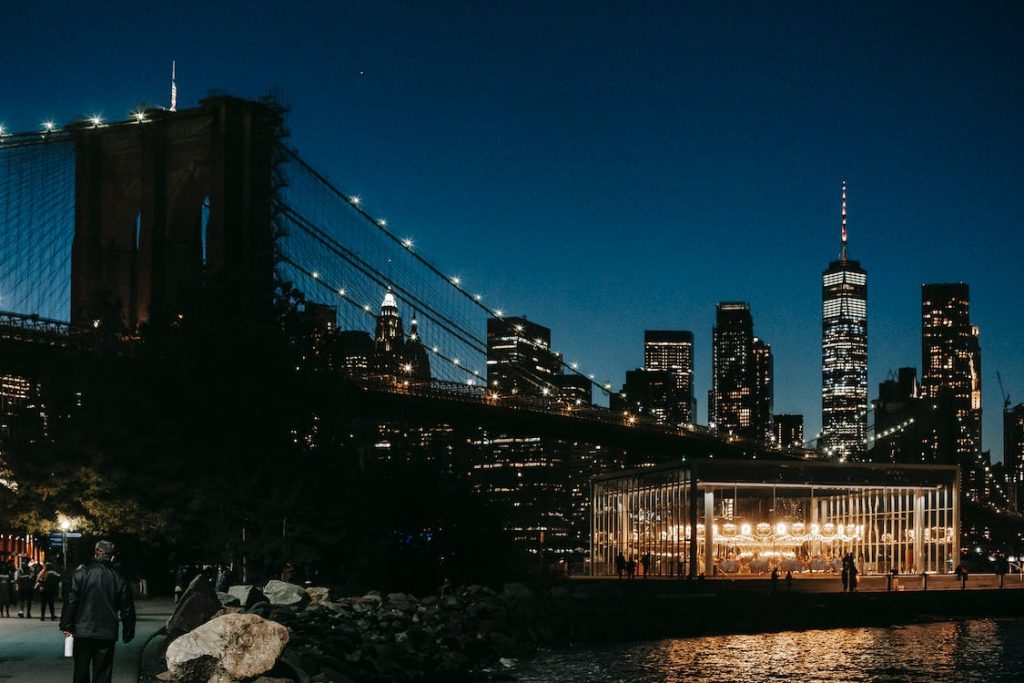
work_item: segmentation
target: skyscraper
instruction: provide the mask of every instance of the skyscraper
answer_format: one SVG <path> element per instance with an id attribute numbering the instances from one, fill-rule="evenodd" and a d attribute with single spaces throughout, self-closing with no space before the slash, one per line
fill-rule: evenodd
<path id="1" fill-rule="evenodd" d="M 753 439 L 764 438 L 758 432 L 755 424 L 756 400 L 756 372 L 753 349 L 754 344 L 753 325 L 749 304 L 743 302 L 722 302 L 716 306 L 716 324 L 713 329 L 712 348 L 712 388 L 709 394 L 709 426 L 723 434 L 733 434 Z"/>
<path id="2" fill-rule="evenodd" d="M 550 349 L 550 329 L 520 317 L 490 318 L 487 322 L 487 380 L 489 389 L 500 396 L 547 396 L 557 391 L 553 377 L 561 373 L 562 366 L 561 357 Z"/>
<path id="3" fill-rule="evenodd" d="M 406 338 L 397 300 L 391 291 L 386 291 L 376 323 L 373 359 L 371 363 L 373 371 L 378 374 L 400 377 L 407 381 L 412 380 L 429 381 L 431 376 L 429 358 L 419 336 L 417 319 L 413 318 L 408 338 Z"/>
<path id="4" fill-rule="evenodd" d="M 383 374 L 393 375 L 397 374 L 401 361 L 401 356 L 404 349 L 404 330 L 396 299 L 391 291 L 387 291 L 382 302 L 381 309 L 376 321 L 374 357 L 373 365 L 375 372 Z"/>
<path id="5" fill-rule="evenodd" d="M 803 415 L 795 414 L 775 414 L 773 420 L 773 431 L 776 445 L 782 448 L 802 448 L 804 441 L 804 426 Z"/>
<path id="6" fill-rule="evenodd" d="M 822 277 L 823 324 L 822 331 L 822 434 L 819 447 L 830 458 L 841 460 L 862 460 L 866 451 L 867 413 L 867 274 L 858 262 L 847 258 L 847 219 L 846 182 L 842 186 L 841 231 L 841 248 L 839 258 L 831 262 Z"/>
<path id="7" fill-rule="evenodd" d="M 917 380 L 915 368 L 903 367 L 878 385 L 878 398 L 873 401 L 873 438 L 869 439 L 868 461 L 879 463 L 916 464 L 955 464 L 954 447 L 954 423 L 952 406 L 946 395 L 928 399 L 922 395 Z"/>
<path id="8" fill-rule="evenodd" d="M 671 372 L 664 370 L 648 370 L 644 368 L 626 371 L 626 380 L 620 392 L 610 396 L 610 407 L 613 412 L 628 412 L 635 415 L 647 417 L 661 424 L 671 424 L 669 416 L 674 414 L 676 403 L 676 381 Z"/>
<path id="9" fill-rule="evenodd" d="M 969 286 L 964 283 L 922 285 L 922 395 L 933 399 L 948 394 L 952 402 L 955 425 L 954 450 L 961 466 L 965 492 L 970 498 L 978 500 L 984 487 L 983 477 L 981 419 L 981 362 L 978 327 L 971 325 L 969 307 Z"/>
<path id="10" fill-rule="evenodd" d="M 753 425 L 756 438 L 769 445 L 774 439 L 774 432 L 772 426 L 772 413 L 774 401 L 774 381 L 773 358 L 771 346 L 759 338 L 754 337 L 752 347 L 754 370 L 755 388 L 754 392 L 755 402 Z"/>
<path id="11" fill-rule="evenodd" d="M 644 334 L 644 368 L 649 371 L 668 371 L 674 379 L 673 401 L 665 421 L 675 424 L 690 424 L 694 421 L 693 400 L 693 333 L 688 331 L 646 330 Z"/>
<path id="12" fill-rule="evenodd" d="M 1003 417 L 1004 421 L 1003 430 L 1004 440 L 1003 461 L 1005 467 L 1011 505 L 1016 511 L 1020 512 L 1024 501 L 1024 402 L 1012 408 L 1007 405 L 1004 409 Z"/>

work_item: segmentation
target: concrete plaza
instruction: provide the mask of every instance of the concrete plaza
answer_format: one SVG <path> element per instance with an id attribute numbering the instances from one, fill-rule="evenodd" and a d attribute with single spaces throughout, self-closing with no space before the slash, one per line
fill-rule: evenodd
<path id="1" fill-rule="evenodd" d="M 10 680 L 20 683 L 56 683 L 72 680 L 73 664 L 71 659 L 63 656 L 63 637 L 59 631 L 57 621 L 39 621 L 38 604 L 33 607 L 34 618 L 0 618 L 0 681 Z M 152 599 L 136 602 L 137 618 L 136 636 L 130 644 L 118 643 L 115 653 L 114 683 L 134 683 L 138 682 L 140 654 L 147 639 L 165 623 L 173 608 L 171 599 Z"/>

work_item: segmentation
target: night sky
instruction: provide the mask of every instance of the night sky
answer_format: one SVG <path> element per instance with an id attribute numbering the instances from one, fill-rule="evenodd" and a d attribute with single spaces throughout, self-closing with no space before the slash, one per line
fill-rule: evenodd
<path id="1" fill-rule="evenodd" d="M 291 142 L 305 157 L 445 268 L 493 306 L 552 327 L 553 345 L 599 378 L 621 383 L 626 370 L 641 365 L 644 328 L 680 328 L 694 331 L 700 421 L 705 423 L 715 302 L 749 300 L 757 334 L 773 345 L 776 367 L 775 411 L 805 413 L 809 435 L 820 429 L 821 272 L 839 251 L 839 181 L 849 182 L 850 257 L 859 259 L 869 274 L 869 398 L 891 369 L 920 365 L 920 284 L 963 280 L 971 285 L 973 321 L 981 327 L 985 447 L 1002 455 L 998 370 L 1015 402 L 1024 400 L 1021 227 L 1024 210 L 1024 86 L 1024 4 L 991 2 L 986 8 L 896 3 L 790 3 L 786 10 L 748 2 L 715 9 L 683 8 L 683 3 L 375 3 L 106 3 L 5 6 L 0 54 L 0 120 L 10 132 L 98 112 L 108 119 L 124 118 L 140 102 L 167 105 L 170 59 L 177 59 L 179 107 L 192 105 L 212 88 L 247 97 L 276 92 L 290 107 Z"/>

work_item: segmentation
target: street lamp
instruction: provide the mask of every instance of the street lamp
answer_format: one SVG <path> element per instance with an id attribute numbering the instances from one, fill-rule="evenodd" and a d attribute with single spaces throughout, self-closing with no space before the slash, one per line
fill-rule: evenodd
<path id="1" fill-rule="evenodd" d="M 71 527 L 71 523 L 69 519 L 64 517 L 60 520 L 59 524 L 62 534 L 62 553 L 64 574 L 66 577 L 67 571 L 67 534 Z"/>

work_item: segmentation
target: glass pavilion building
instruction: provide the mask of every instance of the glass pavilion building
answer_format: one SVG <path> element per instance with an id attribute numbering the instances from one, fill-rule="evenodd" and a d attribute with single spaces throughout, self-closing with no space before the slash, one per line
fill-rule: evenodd
<path id="1" fill-rule="evenodd" d="M 758 575 L 777 568 L 782 572 L 839 572 L 842 557 L 852 552 L 860 572 L 883 574 L 895 568 L 902 573 L 949 573 L 958 561 L 960 479 L 957 466 L 844 463 L 802 460 L 783 461 L 705 459 L 600 475 L 592 479 L 591 575 L 615 575 L 617 555 L 639 562 L 648 554 L 651 575 Z"/>

